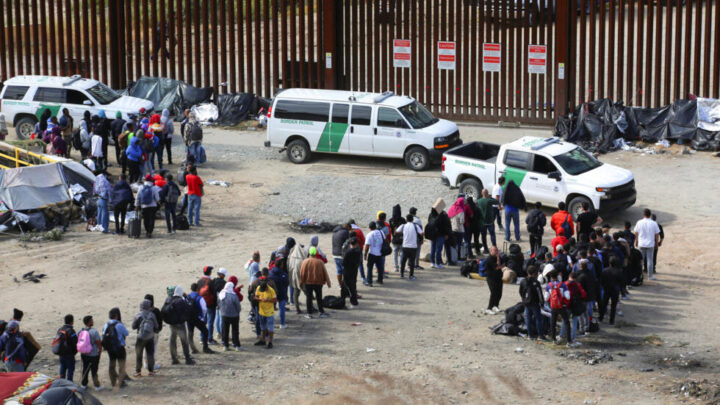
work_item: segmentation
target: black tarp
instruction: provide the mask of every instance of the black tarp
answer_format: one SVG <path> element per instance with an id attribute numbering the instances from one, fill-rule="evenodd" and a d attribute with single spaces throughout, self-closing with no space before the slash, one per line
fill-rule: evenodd
<path id="1" fill-rule="evenodd" d="M 676 100 L 673 104 L 657 108 L 649 108 L 624 106 L 622 102 L 613 103 L 610 99 L 601 99 L 581 104 L 576 110 L 564 117 L 560 117 L 555 128 L 555 135 L 580 146 L 589 151 L 604 153 L 614 150 L 617 138 L 629 141 L 641 140 L 645 142 L 655 143 L 661 140 L 690 142 L 693 148 L 700 150 L 717 150 L 720 146 L 720 132 L 713 132 L 699 128 L 697 99 Z"/>
<path id="2" fill-rule="evenodd" d="M 184 82 L 166 78 L 141 76 L 137 82 L 130 83 L 124 93 L 128 95 L 148 100 L 153 102 L 155 111 L 159 113 L 164 109 L 168 109 L 174 115 L 176 120 L 182 119 L 184 110 L 190 108 L 194 105 L 209 101 L 212 97 L 214 91 L 212 87 L 198 88 L 192 86 Z"/>
<path id="3" fill-rule="evenodd" d="M 247 120 L 249 115 L 253 114 L 257 114 L 257 100 L 254 94 L 244 93 L 232 93 L 230 94 L 223 94 L 219 95 L 216 104 L 218 108 L 218 118 L 216 122 L 219 125 L 234 126 L 243 121 Z"/>

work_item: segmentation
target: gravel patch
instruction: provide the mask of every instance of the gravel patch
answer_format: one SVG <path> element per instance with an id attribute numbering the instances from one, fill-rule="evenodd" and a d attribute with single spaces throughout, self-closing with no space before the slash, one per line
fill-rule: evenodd
<path id="1" fill-rule="evenodd" d="M 359 225 L 363 226 L 376 217 L 377 211 L 382 210 L 390 215 L 395 204 L 401 204 L 403 215 L 406 215 L 410 207 L 414 206 L 418 208 L 418 215 L 425 221 L 432 205 L 438 197 L 444 198 L 448 206 L 453 202 L 458 192 L 442 185 L 439 178 L 404 178 L 392 176 L 359 176 L 351 177 L 335 175 L 292 176 L 286 184 L 274 190 L 279 195 L 272 195 L 263 207 L 264 213 L 281 216 L 289 221 L 296 221 L 308 218 L 318 222 L 324 221 L 338 223 L 354 218 Z"/>
<path id="2" fill-rule="evenodd" d="M 205 148 L 208 156 L 208 160 L 219 161 L 230 161 L 265 160 L 279 160 L 285 155 L 278 153 L 278 149 L 262 148 L 251 146 L 232 145 L 205 143 L 203 145 Z"/>

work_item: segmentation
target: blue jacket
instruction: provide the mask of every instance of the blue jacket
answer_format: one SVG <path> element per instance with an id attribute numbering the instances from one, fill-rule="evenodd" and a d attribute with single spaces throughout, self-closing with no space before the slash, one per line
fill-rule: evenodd
<path id="1" fill-rule="evenodd" d="M 277 288 L 276 292 L 277 300 L 280 301 L 287 301 L 288 299 L 287 291 L 289 284 L 289 279 L 288 275 L 284 271 L 277 267 L 270 270 L 268 279 L 274 282 Z"/>
<path id="2" fill-rule="evenodd" d="M 139 162 L 143 155 L 143 151 L 140 145 L 140 139 L 136 136 L 132 138 L 131 143 L 126 150 L 126 157 L 130 160 L 137 162 Z"/>
<path id="3" fill-rule="evenodd" d="M 6 357 L 8 361 L 14 361 L 18 360 L 23 363 L 27 362 L 23 336 L 18 333 L 10 333 L 7 331 L 0 336 L 0 352 L 4 352 L 4 356 L 1 360 L 5 361 Z"/>
<path id="4" fill-rule="evenodd" d="M 116 205 L 123 202 L 129 202 L 133 200 L 133 196 L 132 191 L 128 183 L 124 180 L 119 180 L 113 187 L 110 200 L 112 205 Z"/>

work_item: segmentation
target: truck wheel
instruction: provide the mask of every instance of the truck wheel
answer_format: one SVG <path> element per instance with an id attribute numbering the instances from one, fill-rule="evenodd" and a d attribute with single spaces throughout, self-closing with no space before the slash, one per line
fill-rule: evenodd
<path id="1" fill-rule="evenodd" d="M 587 198 L 583 196 L 579 196 L 573 198 L 568 205 L 568 211 L 572 216 L 573 220 L 576 220 L 577 218 L 583 211 L 582 207 L 583 203 L 588 203 L 592 207 L 593 205 L 591 201 Z"/>
<path id="2" fill-rule="evenodd" d="M 459 192 L 463 194 L 467 197 L 473 197 L 474 201 L 478 201 L 480 198 L 482 188 L 482 184 L 476 179 L 472 178 L 469 178 L 462 181 L 459 187 Z"/>
<path id="3" fill-rule="evenodd" d="M 422 171 L 428 168 L 430 163 L 429 160 L 429 155 L 426 149 L 421 147 L 413 147 L 406 153 L 405 158 L 406 165 L 410 168 L 415 171 Z"/>
<path id="4" fill-rule="evenodd" d="M 15 126 L 17 138 L 22 140 L 29 139 L 31 134 L 34 130 L 37 120 L 33 117 L 27 116 L 20 119 Z"/>
<path id="5" fill-rule="evenodd" d="M 309 146 L 306 141 L 300 139 L 296 139 L 289 144 L 287 148 L 287 155 L 290 161 L 297 164 L 301 164 L 305 163 L 309 160 L 311 152 Z"/>

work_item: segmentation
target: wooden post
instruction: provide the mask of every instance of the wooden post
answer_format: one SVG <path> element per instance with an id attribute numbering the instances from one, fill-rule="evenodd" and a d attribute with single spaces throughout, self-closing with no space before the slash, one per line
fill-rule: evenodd
<path id="1" fill-rule="evenodd" d="M 569 55 L 570 55 L 570 46 L 575 42 L 571 37 L 571 24 L 576 23 L 570 21 L 571 0 L 557 0 L 556 28 L 556 37 L 555 35 L 556 47 L 556 78 L 555 101 L 555 120 L 562 116 L 567 114 L 569 106 L 569 89 L 571 84 L 569 79 L 571 66 Z"/>
<path id="2" fill-rule="evenodd" d="M 342 7 L 342 2 L 333 0 L 323 0 L 322 23 L 324 51 L 324 60 L 318 62 L 323 64 L 324 68 L 324 89 L 337 89 L 338 55 L 336 45 L 336 8 Z"/>

